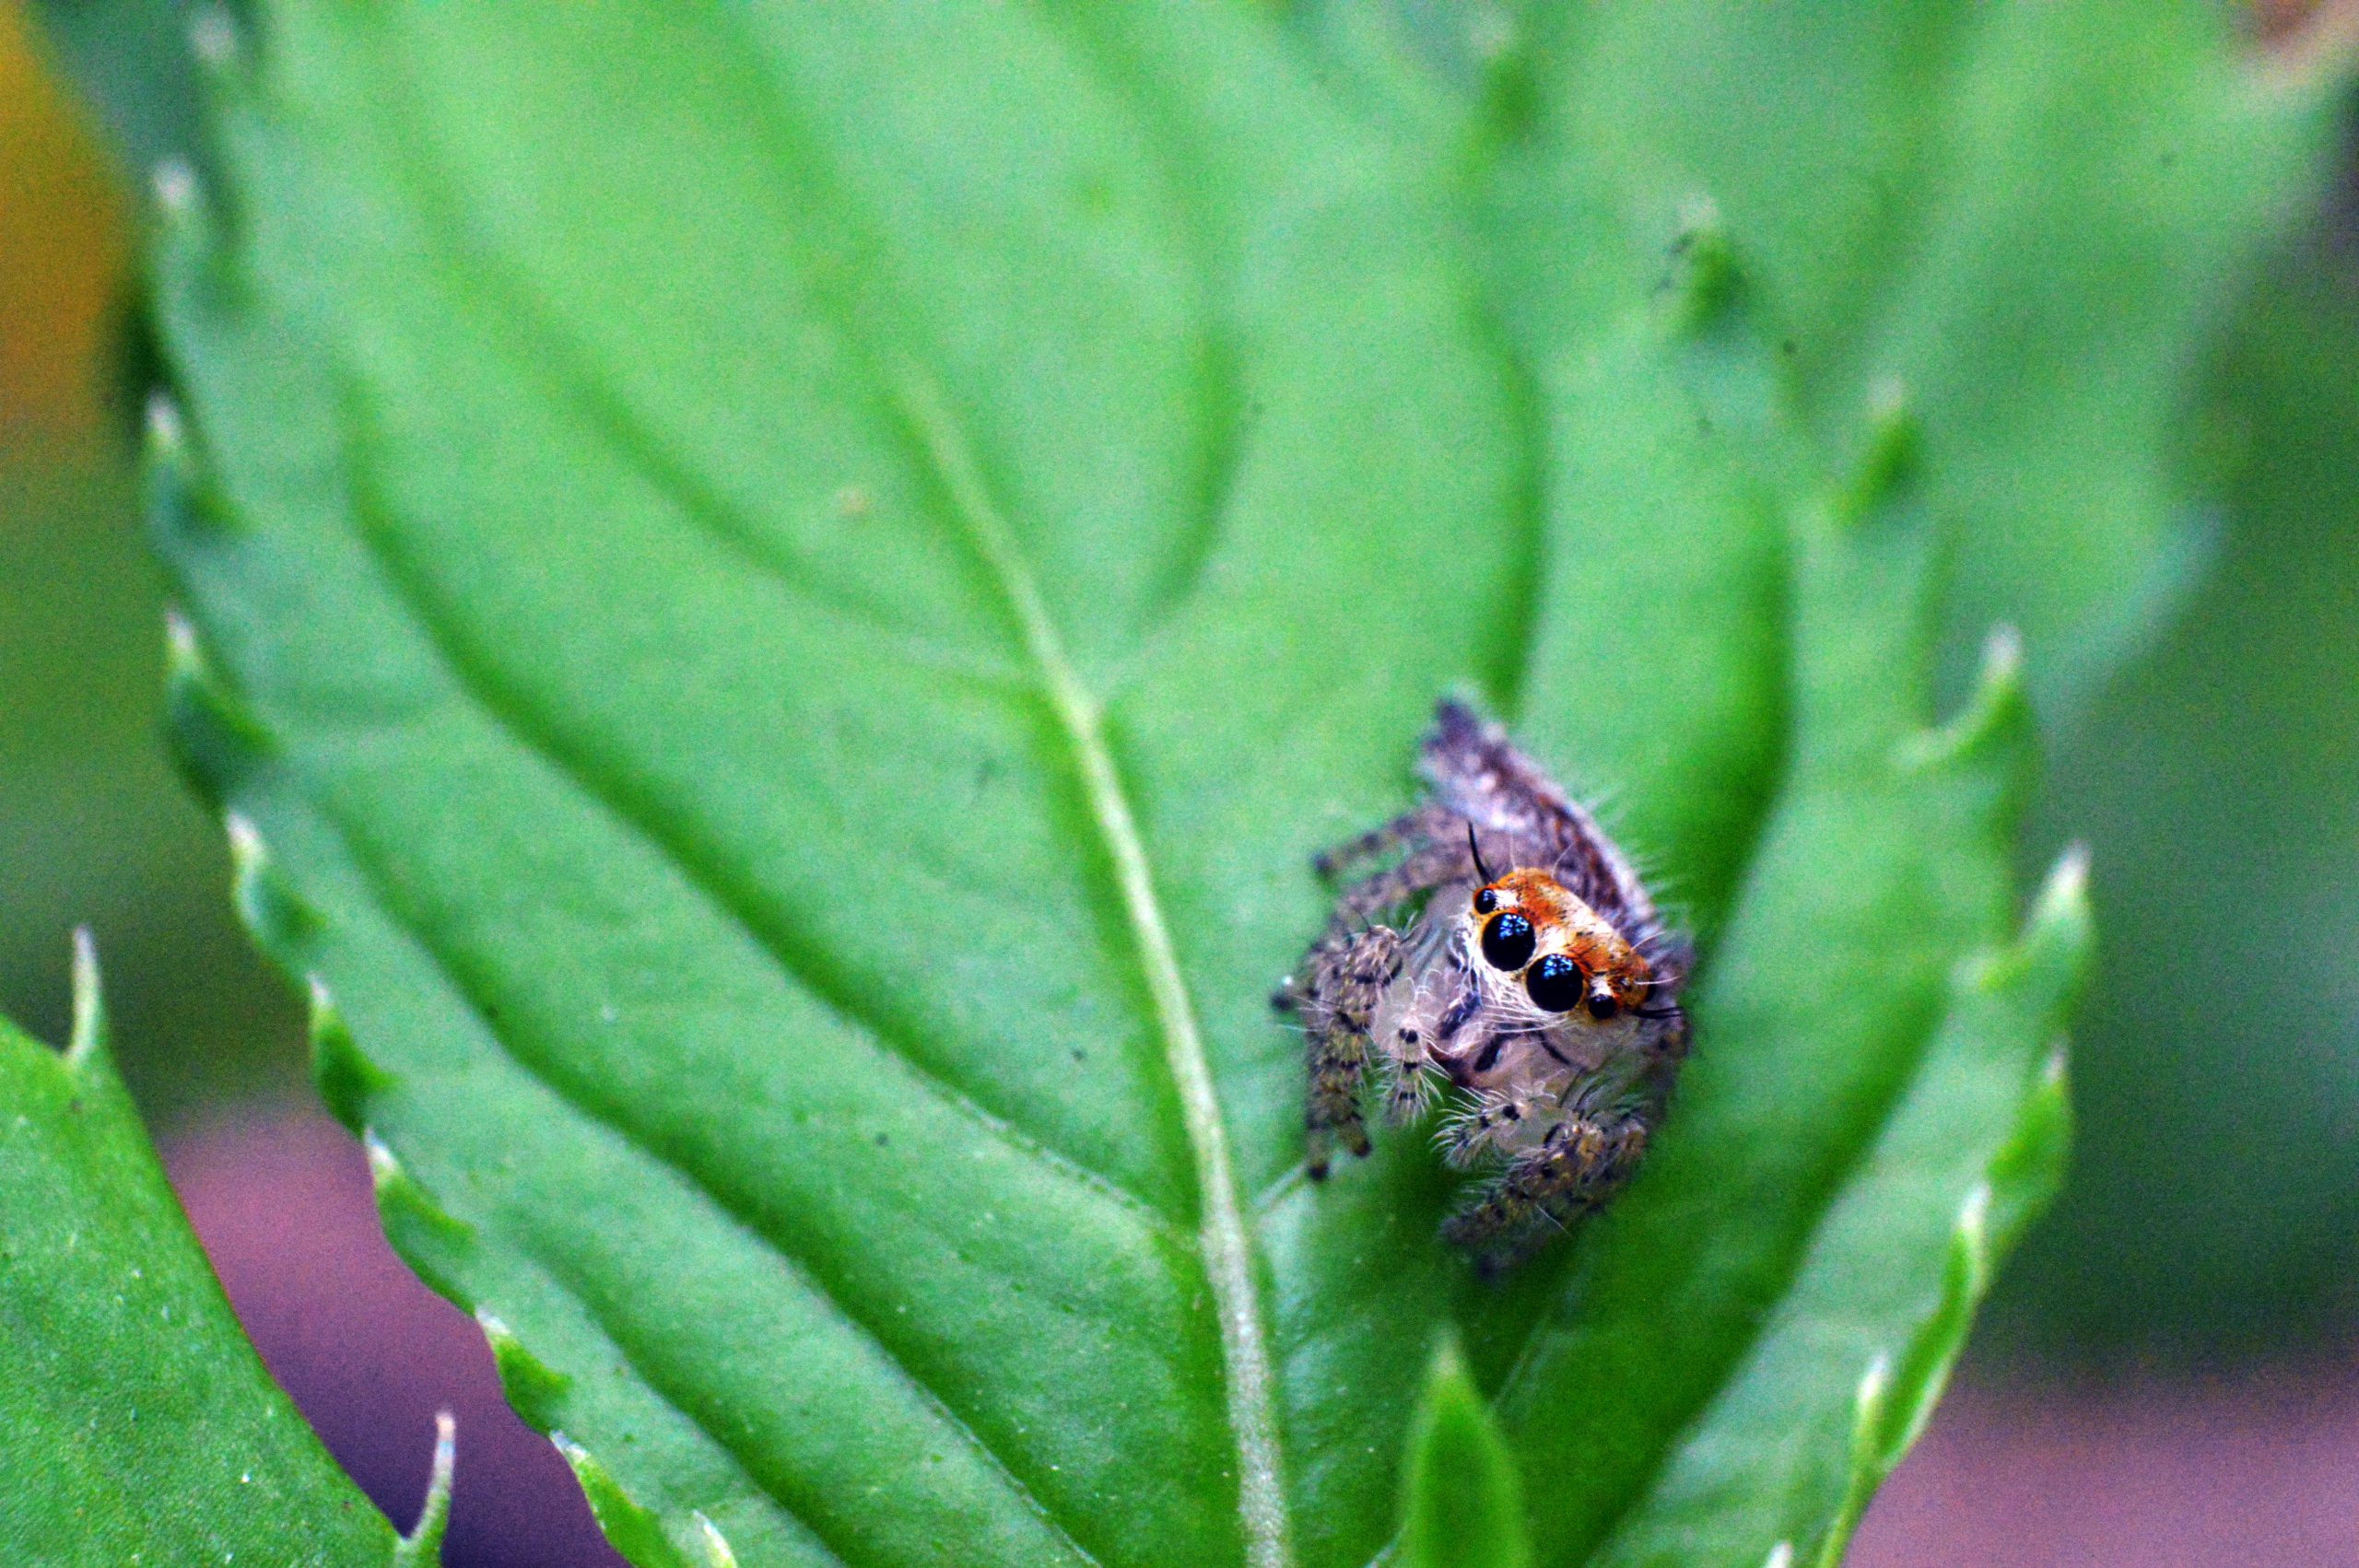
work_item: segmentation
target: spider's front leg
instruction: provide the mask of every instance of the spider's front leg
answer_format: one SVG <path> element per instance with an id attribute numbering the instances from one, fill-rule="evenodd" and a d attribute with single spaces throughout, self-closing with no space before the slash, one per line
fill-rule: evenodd
<path id="1" fill-rule="evenodd" d="M 1583 1211 L 1599 1205 L 1628 1177 L 1643 1153 L 1647 1138 L 1646 1125 L 1635 1117 L 1605 1121 L 1573 1116 L 1552 1129 L 1544 1145 L 1517 1157 L 1477 1201 L 1450 1217 L 1442 1227 L 1445 1239 L 1475 1254 L 1479 1270 L 1493 1276 L 1511 1267 L 1548 1236 L 1547 1223 L 1565 1226 Z"/>
<path id="2" fill-rule="evenodd" d="M 1462 836 L 1445 835 L 1438 838 L 1422 837 L 1411 840 L 1411 850 L 1398 865 L 1383 870 L 1344 890 L 1336 900 L 1335 919 L 1338 923 L 1367 920 L 1417 900 L 1453 881 L 1474 879 L 1476 872 L 1469 843 Z"/>
<path id="3" fill-rule="evenodd" d="M 1396 931 L 1378 925 L 1347 937 L 1331 933 L 1306 955 L 1305 975 L 1296 989 L 1280 994 L 1281 1002 L 1290 997 L 1304 1017 L 1308 1079 L 1305 1116 L 1309 1175 L 1315 1180 L 1325 1177 L 1332 1147 L 1339 1141 L 1355 1155 L 1365 1156 L 1370 1149 L 1360 1104 L 1361 1085 L 1372 1058 L 1371 1024 L 1384 990 L 1399 974 L 1402 964 L 1402 939 Z"/>
<path id="4" fill-rule="evenodd" d="M 1368 832 L 1314 856 L 1312 865 L 1323 878 L 1348 877 L 1366 864 L 1404 846 L 1421 845 L 1446 835 L 1451 813 L 1435 804 L 1426 804 L 1402 814 Z"/>

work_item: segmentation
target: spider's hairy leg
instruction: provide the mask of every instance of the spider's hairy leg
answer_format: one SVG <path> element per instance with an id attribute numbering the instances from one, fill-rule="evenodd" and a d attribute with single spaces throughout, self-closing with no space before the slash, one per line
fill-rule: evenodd
<path id="1" fill-rule="evenodd" d="M 1511 1267 L 1583 1211 L 1599 1205 L 1626 1179 L 1643 1153 L 1647 1136 L 1645 1124 L 1634 1117 L 1608 1122 L 1574 1116 L 1551 1131 L 1547 1143 L 1517 1158 L 1478 1200 L 1450 1217 L 1442 1227 L 1445 1239 L 1475 1254 L 1480 1270 L 1493 1277 Z"/>
<path id="2" fill-rule="evenodd" d="M 1416 845 L 1442 836 L 1452 818 L 1448 812 L 1429 803 L 1404 813 L 1370 831 L 1315 855 L 1312 865 L 1322 877 L 1332 878 L 1349 873 L 1353 869 L 1404 845 Z"/>
<path id="3" fill-rule="evenodd" d="M 1473 860 L 1464 838 L 1446 838 L 1420 843 L 1400 865 L 1379 872 L 1344 891 L 1337 898 L 1335 912 L 1338 922 L 1366 920 L 1400 907 L 1447 883 L 1474 876 Z"/>
<path id="4" fill-rule="evenodd" d="M 1309 1175 L 1315 1180 L 1326 1176 L 1332 1147 L 1339 1142 L 1356 1156 L 1366 1156 L 1370 1148 L 1360 1104 L 1360 1088 L 1373 1055 L 1369 1031 L 1380 997 L 1402 967 L 1402 938 L 1394 930 L 1378 925 L 1346 937 L 1338 933 L 1322 940 L 1307 957 L 1302 992 L 1309 1083 L 1305 1111 Z"/>

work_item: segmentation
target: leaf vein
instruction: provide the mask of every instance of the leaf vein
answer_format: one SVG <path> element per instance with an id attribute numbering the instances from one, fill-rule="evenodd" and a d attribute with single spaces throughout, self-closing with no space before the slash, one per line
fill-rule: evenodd
<path id="1" fill-rule="evenodd" d="M 370 469 L 356 449 L 351 464 L 359 535 L 384 577 L 472 704 L 524 750 L 551 766 L 617 824 L 657 853 L 704 902 L 760 950 L 783 977 L 827 1012 L 840 1026 L 894 1060 L 923 1091 L 999 1142 L 1117 1203 L 1159 1230 L 1176 1229 L 1176 1219 L 1121 1181 L 997 1113 L 922 1060 L 915 1047 L 859 1000 L 852 989 L 826 981 L 816 967 L 796 960 L 792 934 L 777 929 L 691 850 L 659 825 L 661 814 L 632 803 L 627 790 L 607 783 L 508 700 L 460 649 L 456 638 L 429 609 L 430 595 L 413 577 L 391 542 L 386 509 L 364 482 Z"/>
<path id="2" fill-rule="evenodd" d="M 1035 1157 L 1164 1228 L 1175 1225 L 1174 1217 L 1109 1174 L 1014 1123 L 923 1060 L 917 1047 L 861 1006 L 848 988 L 823 983 L 815 967 L 793 961 L 792 942 L 643 813 L 628 808 L 621 791 L 603 786 L 593 769 L 576 763 L 554 739 L 538 733 L 511 705 L 497 698 L 427 610 L 427 599 L 386 545 L 376 524 L 385 510 L 356 482 L 356 505 L 364 542 L 475 705 L 663 856 L 700 895 L 760 947 L 790 980 L 898 1062 L 940 1100 L 1013 1149 Z M 473 243 L 414 156 L 395 155 L 422 219 L 452 264 L 447 272 L 487 305 L 487 313 L 526 341 L 533 351 L 512 357 L 520 370 L 539 380 L 615 443 L 639 474 L 684 517 L 754 567 L 839 619 L 870 624 L 825 603 L 739 528 L 722 523 L 734 510 L 675 459 L 625 403 L 606 396 L 569 337 L 549 323 L 492 259 Z M 1022 672 L 880 627 L 912 661 L 1035 690 Z M 354 474 L 369 472 L 355 457 Z"/>
<path id="3" fill-rule="evenodd" d="M 937 1415 L 1005 1482 L 1016 1499 L 1086 1562 L 1096 1562 L 976 1428 L 910 1363 L 875 1325 L 852 1311 L 823 1278 L 810 1257 L 692 1164 L 661 1149 L 653 1139 L 624 1117 L 581 1094 L 571 1083 L 524 1050 L 491 1022 L 487 997 L 436 943 L 421 920 L 402 906 L 393 876 L 338 817 L 323 810 L 389 920 L 442 979 L 504 1058 L 580 1117 L 612 1135 L 637 1156 L 677 1178 L 779 1261 L 818 1305 L 875 1351 L 878 1358 L 930 1411 Z M 663 1396 L 743 1465 L 746 1458 L 698 1410 Z M 586 1295 L 569 1284 L 584 1309 L 598 1315 Z M 763 1481 L 764 1492 L 784 1507 L 769 1481 Z"/>
<path id="4" fill-rule="evenodd" d="M 1200 1244 L 1214 1298 L 1226 1365 L 1228 1415 L 1238 1449 L 1240 1512 L 1253 1568 L 1285 1568 L 1292 1561 L 1286 1499 L 1274 1410 L 1274 1378 L 1253 1272 L 1250 1233 L 1241 1204 L 1225 1120 L 1190 998 L 1137 829 L 1101 727 L 1097 705 L 1078 679 L 1028 567 L 988 491 L 953 416 L 930 380 L 914 367 L 907 367 L 896 387 L 975 547 L 1003 588 L 1045 683 L 1090 801 L 1092 813 L 1114 868 L 1181 1103 L 1203 1200 Z"/>

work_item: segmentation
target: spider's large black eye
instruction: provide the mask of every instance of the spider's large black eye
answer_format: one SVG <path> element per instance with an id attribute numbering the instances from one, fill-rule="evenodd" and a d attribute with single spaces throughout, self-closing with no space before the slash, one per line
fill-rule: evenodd
<path id="1" fill-rule="evenodd" d="M 1533 1004 L 1546 1012 L 1568 1012 L 1581 1000 L 1587 984 L 1579 967 L 1562 954 L 1550 954 L 1533 965 L 1524 977 L 1527 992 Z"/>
<path id="2" fill-rule="evenodd" d="M 1486 886 L 1478 890 L 1473 896 L 1473 905 L 1476 913 L 1485 915 L 1492 913 L 1497 907 L 1497 893 L 1492 888 Z"/>
<path id="3" fill-rule="evenodd" d="M 1509 910 L 1496 915 L 1485 926 L 1481 944 L 1484 957 L 1495 967 L 1507 972 L 1519 969 L 1531 959 L 1536 941 L 1531 923 L 1521 914 Z"/>

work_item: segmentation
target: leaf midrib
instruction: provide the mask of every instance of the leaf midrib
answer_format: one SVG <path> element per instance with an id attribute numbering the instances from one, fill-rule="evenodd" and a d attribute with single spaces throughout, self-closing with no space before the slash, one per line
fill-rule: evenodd
<path id="1" fill-rule="evenodd" d="M 952 415 L 928 379 L 910 366 L 893 378 L 898 399 L 952 502 L 952 509 L 1002 592 L 1021 630 L 1085 787 L 1092 817 L 1113 867 L 1180 1102 L 1202 1199 L 1199 1239 L 1222 1342 L 1228 1420 L 1238 1452 L 1240 1516 L 1252 1568 L 1286 1568 L 1293 1557 L 1273 1406 L 1273 1377 L 1246 1223 L 1226 1127 L 1205 1049 L 1137 827 L 1104 736 L 1097 702 L 1084 686 L 1040 595 L 1035 575 L 999 512 Z"/>

